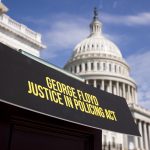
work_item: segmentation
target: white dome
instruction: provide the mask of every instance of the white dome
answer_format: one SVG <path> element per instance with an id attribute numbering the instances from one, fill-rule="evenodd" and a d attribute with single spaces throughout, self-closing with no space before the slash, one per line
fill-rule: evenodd
<path id="1" fill-rule="evenodd" d="M 110 55 L 117 57 L 123 58 L 122 57 L 122 55 L 119 49 L 114 43 L 107 39 L 103 36 L 99 34 L 100 35 L 94 35 L 94 34 L 90 36 L 82 41 L 79 44 L 78 43 L 74 49 L 74 54 L 73 54 L 74 56 L 72 57 L 82 55 L 88 53 L 94 53 L 98 54 L 98 53 Z"/>
<path id="2" fill-rule="evenodd" d="M 102 31 L 102 24 L 98 19 L 97 13 L 95 13 L 95 15 L 91 24 L 90 25 L 91 32 L 90 36 L 85 39 L 78 44 L 77 45 L 74 49 L 74 52 L 72 58 L 75 57 L 86 54 L 86 53 L 98 54 L 105 54 L 110 55 L 116 57 L 122 58 L 122 55 L 118 47 L 112 42 L 103 36 Z"/>

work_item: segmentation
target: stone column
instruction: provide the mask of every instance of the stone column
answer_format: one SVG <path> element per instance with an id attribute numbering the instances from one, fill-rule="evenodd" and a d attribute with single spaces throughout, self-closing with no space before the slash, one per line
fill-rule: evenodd
<path id="1" fill-rule="evenodd" d="M 77 73 L 81 72 L 79 70 L 79 65 L 77 65 Z"/>
<path id="2" fill-rule="evenodd" d="M 72 66 L 72 72 L 74 75 L 74 66 Z"/>
<path id="3" fill-rule="evenodd" d="M 113 86 L 114 94 L 115 95 L 117 95 L 117 90 L 116 85 Z"/>
<path id="4" fill-rule="evenodd" d="M 114 64 L 112 64 L 112 72 L 115 73 L 114 68 Z"/>
<path id="5" fill-rule="evenodd" d="M 135 87 L 135 104 L 137 104 L 137 91 Z"/>
<path id="6" fill-rule="evenodd" d="M 110 63 L 106 62 L 106 71 L 109 72 L 109 64 Z"/>
<path id="7" fill-rule="evenodd" d="M 132 99 L 131 97 L 132 104 L 134 101 L 134 90 L 132 86 L 131 89 L 132 93 L 131 91 L 132 95 Z"/>
<path id="8" fill-rule="evenodd" d="M 82 63 L 82 72 L 85 72 L 85 63 Z"/>
<path id="9" fill-rule="evenodd" d="M 136 136 L 134 136 L 134 141 L 135 149 L 138 150 L 139 149 L 138 144 L 138 137 Z M 138 127 L 138 122 L 135 118 L 135 122 L 137 125 Z"/>
<path id="10" fill-rule="evenodd" d="M 95 64 L 93 64 L 94 66 L 94 71 L 97 71 L 97 62 L 96 61 L 92 62 Z"/>
<path id="11" fill-rule="evenodd" d="M 96 80 L 92 81 L 94 82 L 94 87 L 97 87 L 97 81 Z"/>
<path id="12" fill-rule="evenodd" d="M 148 143 L 149 141 L 149 150 L 150 150 L 150 124 L 148 124 L 148 138 L 149 136 L 148 141 L 149 139 Z"/>
<path id="13" fill-rule="evenodd" d="M 120 95 L 120 91 L 119 86 L 119 82 L 117 80 L 116 85 L 116 93 L 119 97 Z"/>
<path id="14" fill-rule="evenodd" d="M 89 84 L 88 80 L 86 80 L 86 84 Z"/>
<path id="15" fill-rule="evenodd" d="M 141 135 L 140 140 L 140 148 L 143 150 L 144 149 L 143 146 L 144 145 L 143 140 L 143 136 L 142 127 L 142 123 L 139 119 L 139 130 Z"/>
<path id="16" fill-rule="evenodd" d="M 129 103 L 130 101 L 130 85 L 128 85 L 127 94 L 127 99 Z"/>
<path id="17" fill-rule="evenodd" d="M 101 89 L 104 90 L 104 84 L 105 84 L 103 79 L 101 82 Z"/>
<path id="18" fill-rule="evenodd" d="M 87 62 L 87 71 L 91 71 L 91 62 Z"/>
<path id="19" fill-rule="evenodd" d="M 109 93 L 112 93 L 112 81 L 110 79 L 109 84 Z"/>
<path id="20" fill-rule="evenodd" d="M 121 83 L 120 87 L 119 85 L 119 92 L 121 97 L 123 97 L 123 90 L 122 86 L 123 88 L 122 84 L 124 83 Z"/>
<path id="21" fill-rule="evenodd" d="M 99 62 L 100 68 L 99 70 L 102 71 L 103 69 L 102 62 Z"/>
<path id="22" fill-rule="evenodd" d="M 144 136 L 145 146 L 145 150 L 149 150 L 148 145 L 148 139 L 147 126 L 145 122 L 144 121 L 144 126 L 143 124 L 144 130 Z"/>
<path id="23" fill-rule="evenodd" d="M 126 92 L 125 87 L 125 83 L 123 83 L 123 97 L 126 98 Z"/>

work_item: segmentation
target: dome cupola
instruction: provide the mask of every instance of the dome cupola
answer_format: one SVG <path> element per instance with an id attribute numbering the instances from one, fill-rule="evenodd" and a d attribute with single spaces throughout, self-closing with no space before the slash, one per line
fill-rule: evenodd
<path id="1" fill-rule="evenodd" d="M 122 55 L 118 47 L 112 42 L 108 39 L 103 36 L 102 29 L 102 24 L 99 20 L 98 17 L 98 13 L 96 7 L 94 10 L 94 14 L 93 19 L 90 25 L 90 34 L 87 38 L 83 40 L 78 44 L 75 46 L 73 55 L 72 55 L 71 59 L 75 59 L 78 58 L 83 57 L 88 54 L 97 55 L 108 55 L 113 57 L 122 58 Z"/>
<path id="2" fill-rule="evenodd" d="M 92 23 L 90 25 L 91 33 L 91 37 L 93 35 L 97 35 L 101 33 L 102 24 L 99 20 L 98 17 L 98 13 L 96 8 L 94 8 L 94 15 Z"/>

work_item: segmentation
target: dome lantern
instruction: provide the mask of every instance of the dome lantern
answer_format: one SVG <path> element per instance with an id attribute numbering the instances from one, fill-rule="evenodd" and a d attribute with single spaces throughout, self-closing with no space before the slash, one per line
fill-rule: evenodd
<path id="1" fill-rule="evenodd" d="M 94 9 L 94 15 L 92 23 L 90 25 L 91 32 L 91 36 L 94 35 L 99 35 L 101 32 L 102 24 L 99 20 L 98 17 L 98 12 L 96 6 Z"/>

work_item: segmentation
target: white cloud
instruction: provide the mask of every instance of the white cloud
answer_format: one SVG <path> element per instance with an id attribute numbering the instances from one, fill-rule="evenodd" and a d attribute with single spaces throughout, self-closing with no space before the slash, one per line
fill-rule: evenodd
<path id="1" fill-rule="evenodd" d="M 115 34 L 111 33 L 113 34 L 103 33 L 104 36 L 112 41 L 117 45 L 119 44 L 124 45 L 128 43 L 129 42 L 131 42 L 132 38 L 128 36 L 125 34 Z M 125 43 L 121 42 L 123 41 L 127 41 Z"/>
<path id="2" fill-rule="evenodd" d="M 113 15 L 105 13 L 104 13 L 101 18 L 102 18 L 103 21 L 108 23 L 119 24 L 130 26 L 141 25 L 150 25 L 150 12 L 144 12 L 134 15 L 129 15 L 125 16 L 121 15 Z"/>
<path id="3" fill-rule="evenodd" d="M 58 16 L 58 15 L 54 17 L 53 15 L 53 19 L 54 18 L 49 26 L 49 28 L 43 33 L 44 41 L 46 44 L 48 48 L 42 54 L 45 59 L 50 59 L 48 58 L 54 57 L 66 50 L 68 50 L 72 51 L 76 43 L 77 43 L 87 36 L 89 33 L 89 29 L 87 25 L 89 24 L 89 21 L 83 18 L 76 16 L 68 15 L 62 14 L 64 15 Z"/>
<path id="4" fill-rule="evenodd" d="M 127 60 L 131 67 L 132 71 L 132 75 L 135 80 L 136 80 L 138 87 L 138 96 L 140 104 L 144 106 L 145 107 L 150 109 L 150 51 L 145 51 L 147 52 L 134 54 L 128 57 Z"/>

